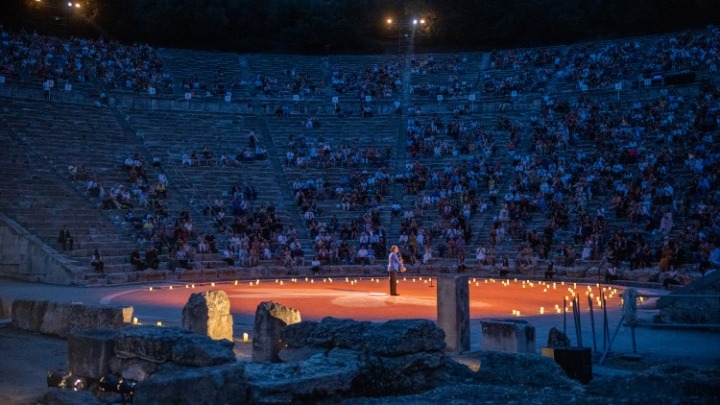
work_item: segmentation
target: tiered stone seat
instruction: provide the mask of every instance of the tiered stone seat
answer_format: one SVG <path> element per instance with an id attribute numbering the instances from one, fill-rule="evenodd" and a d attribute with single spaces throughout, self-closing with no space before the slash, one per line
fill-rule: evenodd
<path id="1" fill-rule="evenodd" d="M 231 191 L 234 186 L 253 185 L 258 193 L 257 199 L 251 202 L 250 208 L 273 205 L 277 208 L 277 215 L 285 225 L 292 223 L 284 207 L 284 200 L 289 195 L 283 183 L 277 183 L 271 159 L 244 161 L 230 165 L 220 162 L 222 154 L 237 153 L 248 146 L 250 131 L 254 129 L 257 143 L 272 148 L 272 144 L 265 134 L 263 121 L 253 117 L 232 117 L 227 115 L 195 112 L 191 114 L 179 112 L 128 112 L 128 122 L 135 132 L 144 139 L 145 145 L 153 155 L 162 156 L 163 166 L 168 173 L 173 187 L 180 194 L 168 205 L 176 207 L 191 207 L 197 228 L 196 233 L 211 233 L 217 235 L 219 249 L 223 247 L 226 236 L 219 233 L 212 225 L 212 220 L 203 213 L 206 202 L 220 198 L 228 211 L 232 205 L 233 196 Z M 199 261 L 202 266 L 211 268 L 226 267 L 219 254 L 204 254 Z M 182 154 L 198 151 L 198 166 L 182 165 Z M 213 156 L 207 163 L 201 152 L 207 147 Z"/>
<path id="2" fill-rule="evenodd" d="M 295 95 L 304 98 L 325 98 L 328 76 L 326 59 L 314 56 L 257 54 L 247 56 L 249 70 L 253 76 L 249 83 L 254 94 L 258 94 L 270 99 L 287 99 Z M 257 88 L 255 83 L 259 78 L 272 82 L 267 90 Z"/>
<path id="3" fill-rule="evenodd" d="M 240 55 L 233 53 L 163 48 L 157 50 L 163 61 L 165 71 L 172 75 L 175 95 L 182 97 L 185 92 L 182 85 L 184 79 L 197 79 L 201 87 L 194 91 L 194 97 L 206 98 L 208 90 L 212 93 L 211 98 L 222 100 L 226 93 L 218 91 L 216 85 L 221 85 L 233 94 L 233 98 L 249 97 L 251 81 L 240 62 Z"/>
<path id="4" fill-rule="evenodd" d="M 50 246 L 75 261 L 76 274 L 90 282 L 96 281 L 100 275 L 94 274 L 90 265 L 90 257 L 95 249 L 99 249 L 103 256 L 106 272 L 121 271 L 126 270 L 126 258 L 136 244 L 128 237 L 122 221 L 102 213 L 90 199 L 70 187 L 62 173 L 56 172 L 52 164 L 37 152 L 31 152 L 32 145 L 41 141 L 25 134 L 22 141 L 12 138 L 7 132 L 2 135 L 4 146 L 3 160 L 6 164 L 3 169 L 4 175 L 0 177 L 0 209 L 9 216 Z M 66 224 L 74 240 L 73 251 L 63 252 L 57 240 L 59 231 Z"/>
<path id="5" fill-rule="evenodd" d="M 299 142 L 301 137 L 321 148 L 320 139 L 329 144 L 333 153 L 345 147 L 352 149 L 356 148 L 361 153 L 374 149 L 378 158 L 365 164 L 359 162 L 353 163 L 351 157 L 346 165 L 339 162 L 334 166 L 324 167 L 319 160 L 312 160 L 301 168 L 294 163 L 284 163 L 284 169 L 290 191 L 294 182 L 322 179 L 329 196 L 344 181 L 349 179 L 356 173 L 365 173 L 371 175 L 383 168 L 392 176 L 390 171 L 392 163 L 385 153 L 389 151 L 394 154 L 394 148 L 397 142 L 397 119 L 385 117 L 365 118 L 354 117 L 342 118 L 322 116 L 318 128 L 306 129 L 305 122 L 295 119 L 274 119 L 267 122 L 279 152 L 280 146 L 284 142 L 286 153 L 289 137 L 293 137 L 294 142 Z M 338 199 L 330 197 L 319 199 L 315 219 L 320 222 L 329 223 L 332 217 L 336 216 L 340 224 L 348 223 L 366 213 L 370 206 L 362 207 L 348 211 L 343 210 Z M 385 200 L 377 208 L 386 213 L 389 203 Z M 376 191 L 372 188 L 369 192 L 370 197 L 374 197 Z"/>

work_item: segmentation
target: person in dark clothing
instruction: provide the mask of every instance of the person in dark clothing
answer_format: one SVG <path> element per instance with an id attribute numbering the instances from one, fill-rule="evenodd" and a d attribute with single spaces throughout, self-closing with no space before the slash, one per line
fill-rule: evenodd
<path id="1" fill-rule="evenodd" d="M 145 263 L 148 268 L 152 268 L 153 270 L 157 270 L 160 262 L 158 252 L 156 248 L 155 247 L 151 247 L 145 254 Z"/>
<path id="2" fill-rule="evenodd" d="M 554 260 L 553 262 L 552 260 L 548 262 L 548 265 L 546 270 L 544 274 L 545 280 L 549 281 L 550 279 L 551 281 L 556 272 L 554 269 Z"/>
<path id="3" fill-rule="evenodd" d="M 67 250 L 72 251 L 73 247 L 74 241 L 69 230 L 67 229 L 67 225 L 64 225 L 62 229 L 60 230 L 59 235 L 57 240 L 62 246 L 63 251 Z"/>
<path id="4" fill-rule="evenodd" d="M 131 253 L 130 258 L 130 263 L 134 266 L 136 271 L 141 271 L 145 269 L 146 268 L 146 264 L 145 263 L 142 259 L 139 251 L 135 250 Z"/>
<path id="5" fill-rule="evenodd" d="M 98 249 L 96 249 L 91 257 L 91 265 L 95 271 L 96 272 L 103 272 L 104 268 L 104 262 L 103 262 L 100 254 Z"/>

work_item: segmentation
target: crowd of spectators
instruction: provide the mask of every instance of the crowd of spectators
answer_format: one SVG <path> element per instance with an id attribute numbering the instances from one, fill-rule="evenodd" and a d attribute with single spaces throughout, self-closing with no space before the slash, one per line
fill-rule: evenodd
<path id="1" fill-rule="evenodd" d="M 172 84 L 170 76 L 163 71 L 163 64 L 155 49 L 146 44 L 123 45 L 116 41 L 84 39 L 72 37 L 68 39 L 40 35 L 36 33 L 18 32 L 11 32 L 0 25 L 0 64 L 2 75 L 11 79 L 29 79 L 36 78 L 56 81 L 56 85 L 64 82 L 77 83 L 93 82 L 98 83 L 105 89 L 117 89 L 139 91 L 147 90 L 151 86 L 162 88 Z"/>
<path id="2" fill-rule="evenodd" d="M 280 72 L 280 78 L 266 75 L 267 74 L 257 74 L 254 82 L 255 90 L 267 96 L 280 94 L 291 95 L 307 96 L 323 94 L 325 90 L 325 84 L 321 79 L 313 78 L 308 75 L 298 73 L 295 67 L 284 69 Z"/>
<path id="3" fill-rule="evenodd" d="M 340 66 L 333 67 L 331 82 L 332 89 L 337 95 L 349 94 L 360 100 L 365 100 L 367 96 L 377 99 L 390 99 L 397 96 L 398 90 L 402 84 L 402 75 L 404 67 L 404 63 L 398 60 L 389 62 L 383 65 L 376 64 L 371 67 L 360 69 L 357 71 L 348 71 L 344 68 Z"/>
<path id="4" fill-rule="evenodd" d="M 290 136 L 284 164 L 290 169 L 337 169 L 340 179 L 326 182 L 325 176 L 301 176 L 290 184 L 312 241 L 315 259 L 324 264 L 368 264 L 385 255 L 386 232 L 380 221 L 384 205 L 401 221 L 398 244 L 406 263 L 428 262 L 437 257 L 465 260 L 467 245 L 478 239 L 470 224 L 475 215 L 488 212 L 488 236 L 475 250 L 476 261 L 491 265 L 511 258 L 519 266 L 534 266 L 540 258 L 568 267 L 578 260 L 600 260 L 615 270 L 626 263 L 631 270 L 657 265 L 663 274 L 688 263 L 703 271 L 720 266 L 720 195 L 718 189 L 720 162 L 716 130 L 720 124 L 720 91 L 716 83 L 707 79 L 699 84 L 698 96 L 666 88 L 652 99 L 609 102 L 578 93 L 572 103 L 544 95 L 540 110 L 522 122 L 501 116 L 493 130 L 485 123 L 460 117 L 408 117 L 406 149 L 411 158 L 400 173 L 391 173 L 387 166 L 394 152 L 388 147 L 359 147 L 357 141 L 336 145 L 333 140 L 307 135 Z M 231 207 L 227 211 L 222 197 L 206 202 L 204 211 L 224 245 L 220 250 L 215 235 L 196 233 L 188 209 L 173 218 L 163 201 L 167 196 L 167 177 L 163 174 L 150 183 L 142 157 L 133 154 L 123 162 L 128 181 L 107 187 L 101 178 L 82 166 L 72 166 L 71 175 L 87 182 L 87 190 L 106 209 L 125 210 L 141 242 L 149 244 L 150 257 L 131 259 L 137 267 L 157 267 L 157 256 L 165 253 L 181 267 L 188 267 L 198 253 L 221 251 L 227 264 L 257 265 L 260 260 L 276 259 L 288 266 L 305 264 L 304 251 L 294 229 L 282 226 L 274 205 L 254 204 L 257 193 L 251 185 L 230 189 Z M 719 29 L 712 27 L 702 31 L 666 35 L 652 41 L 615 41 L 561 48 L 493 52 L 482 90 L 494 95 L 543 90 L 554 79 L 602 88 L 640 72 L 672 72 L 684 69 L 717 70 Z M 142 90 L 168 79 L 154 50 L 146 45 L 125 46 L 104 40 L 60 39 L 25 33 L 13 34 L 0 28 L 0 60 L 5 76 L 77 81 L 97 81 L 109 88 Z M 402 61 L 350 72 L 336 66 L 331 76 L 335 93 L 390 99 L 401 85 Z M 432 55 L 411 62 L 410 74 L 448 74 L 448 83 L 413 86 L 414 94 L 453 96 L 470 90 L 461 87 L 466 61 L 459 56 L 439 61 Z M 267 159 L 267 149 L 252 135 L 246 148 L 226 153 L 188 151 L 182 155 L 182 165 L 233 165 L 246 160 Z M 259 91 L 311 95 L 323 90 L 322 84 L 301 76 L 292 68 L 283 72 L 285 82 L 258 74 L 255 85 Z M 401 184 L 405 195 L 414 197 L 412 205 L 387 202 L 392 180 Z M 206 86 L 194 77 L 182 81 L 183 90 L 196 90 Z M 341 222 L 335 214 L 322 212 L 326 201 L 348 215 Z M 217 72 L 212 91 L 226 91 L 221 70 Z M 305 124 L 308 134 L 321 123 L 311 116 Z M 496 134 L 507 135 L 508 144 L 498 146 Z M 507 251 L 507 239 L 518 241 L 516 251 Z M 138 208 L 147 212 L 136 218 Z"/>

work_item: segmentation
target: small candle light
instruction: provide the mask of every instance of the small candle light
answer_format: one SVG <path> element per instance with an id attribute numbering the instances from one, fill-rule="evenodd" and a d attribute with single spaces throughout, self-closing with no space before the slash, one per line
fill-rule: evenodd
<path id="1" fill-rule="evenodd" d="M 211 287 L 215 287 L 215 282 L 212 282 L 211 285 Z"/>
<path id="2" fill-rule="evenodd" d="M 170 287 L 169 285 L 169 290 L 172 290 L 173 288 L 172 284 Z"/>
<path id="3" fill-rule="evenodd" d="M 245 332 L 244 334 L 243 332 L 243 342 L 248 342 L 249 340 L 249 334 Z"/>
<path id="4" fill-rule="evenodd" d="M 235 286 L 239 285 L 238 284 L 238 280 L 235 280 L 234 283 Z"/>
<path id="5" fill-rule="evenodd" d="M 194 289 L 195 288 L 195 284 L 191 284 L 191 288 Z"/>
<path id="6" fill-rule="evenodd" d="M 138 319 L 137 317 L 133 317 L 132 322 L 133 325 L 138 325 Z"/>
<path id="7" fill-rule="evenodd" d="M 540 314 L 544 314 L 545 310 L 544 312 L 544 307 L 540 307 Z"/>
<path id="8" fill-rule="evenodd" d="M 163 326 L 162 325 L 162 322 L 161 321 L 157 321 L 156 325 L 159 327 Z"/>
<path id="9" fill-rule="evenodd" d="M 153 287 L 149 287 L 149 291 L 153 291 Z"/>

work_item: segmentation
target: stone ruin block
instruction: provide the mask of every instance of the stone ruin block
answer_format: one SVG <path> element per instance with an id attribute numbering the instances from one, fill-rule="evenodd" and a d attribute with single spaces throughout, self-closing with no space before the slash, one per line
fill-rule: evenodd
<path id="1" fill-rule="evenodd" d="M 20 329 L 65 337 L 70 334 L 97 329 L 118 329 L 130 322 L 133 312 L 133 307 L 114 307 L 94 306 L 43 301 L 25 300 L 16 300 L 13 304 L 12 312 L 13 316 L 13 325 Z"/>
<path id="2" fill-rule="evenodd" d="M 110 362 L 114 355 L 114 347 L 115 331 L 109 330 L 95 330 L 76 334 L 68 335 L 68 363 L 69 371 L 76 375 L 90 378 L 97 379 L 110 372 Z"/>
<path id="3" fill-rule="evenodd" d="M 123 328 L 117 334 L 115 340 L 115 355 L 121 359 L 140 359 L 159 364 L 170 361 L 180 365 L 195 367 L 203 367 L 228 363 L 237 361 L 232 350 L 233 343 L 213 340 L 206 336 L 199 335 L 189 331 L 176 328 L 149 326 Z"/>
<path id="4" fill-rule="evenodd" d="M 469 351 L 470 347 L 470 325 L 469 321 L 470 313 L 468 279 L 468 275 L 447 274 L 438 276 L 437 282 L 437 324 L 444 331 L 446 344 L 449 351 L 462 352 Z"/>
<path id="5" fill-rule="evenodd" d="M 180 369 L 173 372 L 158 372 L 147 379 L 136 384 L 133 399 L 133 404 L 172 404 L 176 405 L 185 404 L 224 404 L 231 405 L 248 403 L 246 395 L 245 363 L 234 363 L 216 367 L 185 369 Z"/>
<path id="6" fill-rule="evenodd" d="M 503 319 L 501 320 L 489 320 L 481 321 L 483 341 L 482 342 L 483 350 L 500 351 L 518 353 L 535 353 L 535 327 L 524 320 Z"/>
<path id="7" fill-rule="evenodd" d="M 259 363 L 268 362 L 277 362 L 280 360 L 278 354 L 284 345 L 281 340 L 281 333 L 288 325 L 300 322 L 301 318 L 300 312 L 294 309 L 286 307 L 284 305 L 269 301 L 271 302 L 263 302 L 258 305 L 255 316 L 253 342 L 252 360 Z"/>
<path id="8" fill-rule="evenodd" d="M 446 347 L 445 334 L 433 321 L 421 319 L 398 319 L 385 322 L 369 329 L 362 337 L 364 351 L 370 354 L 390 357 L 417 353 L 443 351 Z"/>
<path id="9" fill-rule="evenodd" d="M 133 307 L 121 308 L 117 307 L 91 306 L 80 304 L 65 304 L 50 302 L 48 306 L 43 318 L 41 333 L 57 335 L 63 337 L 73 333 L 97 329 L 118 329 L 131 322 L 133 311 Z"/>
<path id="10" fill-rule="evenodd" d="M 343 349 L 334 349 L 326 354 L 315 355 L 305 361 L 281 364 L 257 363 L 248 363 L 245 370 L 248 384 L 248 403 L 275 404 L 306 403 L 317 403 L 319 399 L 323 399 L 344 394 L 351 390 L 359 369 L 357 352 Z"/>
<path id="11" fill-rule="evenodd" d="M 26 300 L 20 299 L 13 302 L 11 310 L 12 316 L 12 325 L 19 329 L 35 332 L 40 332 L 41 327 L 44 315 L 48 305 L 48 301 L 42 301 Z"/>
<path id="12" fill-rule="evenodd" d="M 199 334 L 208 336 L 214 340 L 225 339 L 231 341 L 233 340 L 233 320 L 230 310 L 230 302 L 226 292 L 219 290 L 215 290 L 205 292 L 192 294 L 183 309 L 182 314 L 182 326 Z"/>

